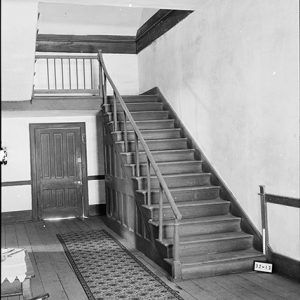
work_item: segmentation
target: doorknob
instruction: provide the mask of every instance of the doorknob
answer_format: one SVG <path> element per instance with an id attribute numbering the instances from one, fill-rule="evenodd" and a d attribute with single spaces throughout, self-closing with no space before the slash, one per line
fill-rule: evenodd
<path id="1" fill-rule="evenodd" d="M 74 183 L 78 185 L 82 185 L 82 181 L 74 181 Z"/>

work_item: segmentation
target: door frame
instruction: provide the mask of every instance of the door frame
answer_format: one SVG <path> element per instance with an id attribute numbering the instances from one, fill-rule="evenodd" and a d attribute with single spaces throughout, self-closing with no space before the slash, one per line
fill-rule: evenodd
<path id="1" fill-rule="evenodd" d="M 35 129 L 41 129 L 60 128 L 67 129 L 72 127 L 76 127 L 80 128 L 81 144 L 81 151 L 82 159 L 81 163 L 82 169 L 82 215 L 88 217 L 89 213 L 88 187 L 87 172 L 87 162 L 86 139 L 86 131 L 85 122 L 66 122 L 64 123 L 29 123 L 30 145 L 30 156 L 31 170 L 31 174 L 32 206 L 32 216 L 33 220 L 39 220 L 38 209 L 38 199 L 37 197 L 38 193 L 37 174 L 36 169 L 37 165 L 36 156 L 36 152 Z"/>

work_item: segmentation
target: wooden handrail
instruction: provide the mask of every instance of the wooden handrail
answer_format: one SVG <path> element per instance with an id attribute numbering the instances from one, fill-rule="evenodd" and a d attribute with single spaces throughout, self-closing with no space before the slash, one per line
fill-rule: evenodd
<path id="1" fill-rule="evenodd" d="M 37 54 L 36 56 L 35 54 L 35 59 L 69 59 L 96 59 L 98 58 L 97 54 L 93 55 L 66 55 L 54 54 L 56 55 L 50 54 Z"/>
<path id="2" fill-rule="evenodd" d="M 176 204 L 166 183 L 153 157 L 150 150 L 143 137 L 140 131 L 126 105 L 123 99 L 115 85 L 108 72 L 105 65 L 101 50 L 98 53 L 99 62 L 103 69 L 104 73 L 112 88 L 114 92 L 115 96 L 118 100 L 121 106 L 132 126 L 140 142 L 144 149 L 147 156 L 158 179 L 159 183 L 162 188 L 171 207 L 175 217 L 177 220 L 181 220 L 182 216 Z"/>

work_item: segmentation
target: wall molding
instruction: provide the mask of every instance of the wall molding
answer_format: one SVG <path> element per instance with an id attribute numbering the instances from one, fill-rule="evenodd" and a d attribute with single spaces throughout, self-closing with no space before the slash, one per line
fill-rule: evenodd
<path id="1" fill-rule="evenodd" d="M 51 34 L 37 34 L 36 47 L 36 52 L 54 52 L 77 53 L 97 53 L 99 48 L 104 53 L 133 54 L 137 54 L 142 50 L 148 46 L 155 40 L 164 34 L 194 11 L 190 10 L 176 10 L 160 9 L 138 29 L 135 36 L 109 35 L 73 35 Z"/>
<path id="2" fill-rule="evenodd" d="M 32 210 L 24 210 L 20 211 L 1 212 L 1 223 L 3 224 L 7 224 L 23 222 L 33 221 Z M 106 215 L 106 204 L 93 204 L 88 206 L 89 216 L 95 216 L 100 215 L 98 216 Z"/>
<path id="3" fill-rule="evenodd" d="M 91 175 L 86 179 L 91 180 L 105 180 L 105 175 Z"/>
<path id="4" fill-rule="evenodd" d="M 3 187 L 12 186 L 16 186 L 31 185 L 32 181 L 30 180 L 21 180 L 17 181 L 9 181 L 1 182 L 1 186 Z M 91 176 L 87 176 L 87 180 L 105 180 L 105 175 L 89 175 Z"/>
<path id="5" fill-rule="evenodd" d="M 253 235 L 253 244 L 255 249 L 262 251 L 262 236 L 256 227 L 251 221 L 250 219 L 228 187 L 222 179 L 207 158 L 183 123 L 180 120 L 177 114 L 168 102 L 160 91 L 158 87 L 153 88 L 142 94 L 157 95 L 162 102 L 165 109 L 169 110 L 171 116 L 175 121 L 175 125 L 181 128 L 184 136 L 188 138 L 188 147 L 195 149 L 195 158 L 203 160 L 203 171 L 208 172 L 212 174 L 212 184 L 220 186 L 221 188 L 220 194 L 222 198 L 226 199 L 231 202 L 231 213 L 236 216 L 241 217 L 241 228 L 247 233 Z"/>
<path id="6" fill-rule="evenodd" d="M 21 211 L 2 212 L 1 213 L 1 223 L 4 224 L 16 223 L 21 222 L 32 221 L 32 210 L 23 210 Z"/>
<path id="7" fill-rule="evenodd" d="M 300 200 L 299 198 L 295 198 L 283 196 L 281 196 L 270 194 L 265 194 L 265 198 L 266 202 L 276 204 L 293 207 L 298 208 L 300 208 Z"/>
<path id="8" fill-rule="evenodd" d="M 273 263 L 274 267 L 274 272 L 277 273 L 281 274 L 294 279 L 300 282 L 300 261 L 295 260 L 293 259 L 277 253 L 271 252 L 269 258 L 272 263 Z"/>
<path id="9" fill-rule="evenodd" d="M 27 185 L 31 185 L 31 180 L 22 180 L 18 181 L 9 181 L 1 182 L 1 186 L 3 187 L 12 186 L 18 186 Z"/>
<path id="10" fill-rule="evenodd" d="M 89 216 L 101 216 L 106 215 L 106 204 L 92 204 L 94 205 L 89 205 Z"/>

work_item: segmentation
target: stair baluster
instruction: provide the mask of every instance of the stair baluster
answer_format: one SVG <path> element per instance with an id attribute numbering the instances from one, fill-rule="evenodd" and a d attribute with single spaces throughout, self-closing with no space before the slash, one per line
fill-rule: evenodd
<path id="1" fill-rule="evenodd" d="M 127 127 L 127 118 L 125 112 L 123 112 L 124 122 L 124 144 L 125 152 L 128 152 L 128 142 Z"/>
<path id="2" fill-rule="evenodd" d="M 113 113 L 114 129 L 115 133 L 118 130 L 117 125 L 118 124 L 117 121 L 117 109 L 116 96 L 114 92 L 113 103 Z"/>
<path id="3" fill-rule="evenodd" d="M 69 88 L 70 90 L 72 89 L 71 80 L 72 79 L 71 75 L 72 77 L 71 72 L 71 62 L 70 58 L 68 58 L 68 62 L 69 68 L 68 67 L 69 71 Z M 48 82 L 48 90 L 49 88 L 49 80 Z M 49 77 L 49 72 L 48 75 Z M 48 62 L 48 59 L 47 60 Z M 48 71 L 48 68 L 47 69 Z"/>
<path id="4" fill-rule="evenodd" d="M 61 63 L 61 71 L 62 85 L 62 89 L 64 89 L 64 77 L 63 62 L 63 58 L 60 59 Z"/>
<path id="5" fill-rule="evenodd" d="M 150 207 L 151 203 L 151 184 L 150 167 L 151 167 L 149 158 L 147 156 L 147 203 Z"/>
<path id="6" fill-rule="evenodd" d="M 135 146 L 136 154 L 135 152 L 136 158 L 136 174 L 135 174 L 138 178 L 140 175 L 140 170 L 139 155 L 139 150 L 138 137 L 136 133 L 134 134 L 135 136 Z"/>
<path id="7" fill-rule="evenodd" d="M 49 70 L 49 60 L 50 59 L 46 58 L 47 73 L 47 79 L 48 91 L 50 89 L 50 85 Z"/>
<path id="8" fill-rule="evenodd" d="M 100 58 L 98 54 L 99 70 L 99 87 L 98 85 L 99 90 L 99 94 L 100 98 L 103 98 L 103 104 L 105 105 L 105 109 L 107 109 L 107 98 L 105 99 L 104 95 L 103 82 L 103 78 L 102 67 L 100 62 Z M 91 73 L 92 71 L 92 65 L 91 67 Z M 92 81 L 92 76 L 91 79 Z"/>
<path id="9" fill-rule="evenodd" d="M 104 102 L 105 104 L 109 103 L 107 101 L 107 77 L 105 73 L 106 72 L 102 72 L 104 73 L 103 88 L 103 92 Z"/>
<path id="10" fill-rule="evenodd" d="M 161 184 L 159 184 L 159 241 L 163 242 L 162 241 L 163 237 L 163 190 Z"/>

